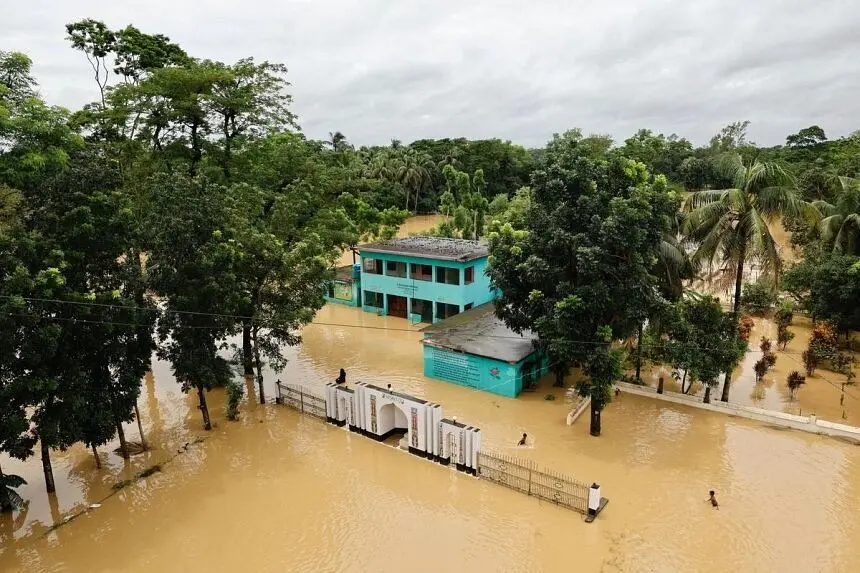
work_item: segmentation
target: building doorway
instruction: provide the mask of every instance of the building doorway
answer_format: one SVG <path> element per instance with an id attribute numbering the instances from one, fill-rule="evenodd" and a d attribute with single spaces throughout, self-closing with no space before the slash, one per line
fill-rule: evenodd
<path id="1" fill-rule="evenodd" d="M 407 301 L 406 297 L 388 294 L 388 315 L 403 318 L 407 318 Z"/>

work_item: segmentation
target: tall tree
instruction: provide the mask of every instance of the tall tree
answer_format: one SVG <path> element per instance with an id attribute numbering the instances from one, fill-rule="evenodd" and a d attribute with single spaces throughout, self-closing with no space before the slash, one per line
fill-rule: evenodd
<path id="1" fill-rule="evenodd" d="M 830 247 L 835 254 L 860 255 L 860 179 L 845 177 L 839 178 L 842 189 L 833 204 L 823 201 L 817 201 L 812 204 L 822 213 L 823 218 L 820 222 L 821 235 L 826 247 Z"/>
<path id="2" fill-rule="evenodd" d="M 80 21 L 66 25 L 67 37 L 73 47 L 84 53 L 93 71 L 95 81 L 98 87 L 100 95 L 100 109 L 104 110 L 106 106 L 106 96 L 109 79 L 110 67 L 108 60 L 115 48 L 116 40 L 116 35 L 102 22 L 91 19 L 85 19 Z"/>
<path id="3" fill-rule="evenodd" d="M 786 139 L 786 145 L 790 147 L 809 147 L 823 142 L 827 140 L 824 130 L 820 127 L 815 125 L 802 129 L 795 134 L 789 135 Z"/>
<path id="4" fill-rule="evenodd" d="M 229 365 L 218 353 L 219 345 L 235 322 L 235 318 L 244 303 L 236 271 L 237 249 L 223 229 L 230 216 L 227 188 L 209 183 L 203 178 L 190 179 L 177 175 L 160 175 L 152 179 L 153 204 L 151 226 L 157 230 L 148 265 L 149 278 L 155 291 L 164 298 L 164 313 L 158 327 L 161 343 L 158 354 L 171 362 L 174 374 L 184 393 L 196 390 L 205 430 L 210 430 L 212 426 L 205 393 L 213 387 L 225 385 L 231 376 Z"/>
<path id="5" fill-rule="evenodd" d="M 517 333 L 529 328 L 538 334 L 541 346 L 549 353 L 551 362 L 582 363 L 589 377 L 577 386 L 580 394 L 591 397 L 591 435 L 600 435 L 600 413 L 610 398 L 611 385 L 621 376 L 621 355 L 611 341 L 628 338 L 635 331 L 645 311 L 657 297 L 657 278 L 651 273 L 673 205 L 667 192 L 665 177 L 657 176 L 652 183 L 643 164 L 621 157 L 590 158 L 581 153 L 578 138 L 555 137 L 547 147 L 545 163 L 533 175 L 534 197 L 526 216 L 524 230 L 516 230 L 509 224 L 492 226 L 489 234 L 491 259 L 488 272 L 493 286 L 503 293 L 496 306 L 497 315 Z"/>
<path id="6" fill-rule="evenodd" d="M 732 370 L 747 350 L 747 342 L 738 336 L 736 324 L 733 316 L 723 311 L 717 299 L 707 295 L 698 297 L 685 297 L 675 304 L 662 308 L 662 315 L 656 323 L 661 336 L 658 354 L 675 368 L 682 371 L 691 388 L 695 382 L 702 382 L 705 386 L 704 403 L 710 403 L 711 389 L 718 384 L 719 373 Z"/>
<path id="7" fill-rule="evenodd" d="M 289 84 L 284 77 L 287 71 L 286 66 L 267 62 L 256 64 L 252 58 L 245 58 L 230 66 L 215 62 L 204 62 L 202 67 L 223 71 L 221 75 L 215 78 L 210 91 L 205 95 L 203 105 L 213 117 L 210 122 L 212 132 L 218 135 L 214 142 L 218 157 L 217 161 L 227 181 L 231 180 L 231 169 L 236 148 L 251 139 L 292 128 L 297 128 L 296 118 L 289 108 L 291 97 L 286 91 Z"/>
<path id="8" fill-rule="evenodd" d="M 760 265 L 763 276 L 770 278 L 773 285 L 778 284 L 782 263 L 777 243 L 769 227 L 783 217 L 814 217 L 816 212 L 812 206 L 799 198 L 792 176 L 779 164 L 756 161 L 745 163 L 739 154 L 734 153 L 724 157 L 722 167 L 731 178 L 733 185 L 731 189 L 698 191 L 691 196 L 687 204 L 689 211 L 687 223 L 688 239 L 698 246 L 693 259 L 712 268 L 717 264 L 724 281 L 734 280 L 734 313 L 737 320 L 740 312 L 741 291 L 746 263 L 754 261 Z M 729 401 L 730 372 L 727 371 L 721 401 Z"/>

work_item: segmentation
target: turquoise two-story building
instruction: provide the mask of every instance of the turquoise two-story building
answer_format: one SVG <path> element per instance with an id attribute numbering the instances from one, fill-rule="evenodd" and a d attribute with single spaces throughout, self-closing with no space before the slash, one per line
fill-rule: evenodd
<path id="1" fill-rule="evenodd" d="M 324 297 L 331 302 L 361 307 L 364 311 L 407 319 L 414 324 L 427 323 L 422 340 L 425 376 L 513 398 L 525 389 L 533 388 L 536 381 L 547 372 L 548 364 L 544 355 L 536 351 L 535 338 L 531 333 L 516 334 L 495 317 L 492 302 L 498 293 L 491 288 L 487 274 L 488 248 L 485 242 L 433 237 L 409 237 L 376 242 L 360 246 L 360 263 L 335 269 L 333 277 L 324 287 Z"/>
<path id="2" fill-rule="evenodd" d="M 435 323 L 493 300 L 494 294 L 485 271 L 487 266 L 488 250 L 486 243 L 471 240 L 430 237 L 408 237 L 376 242 L 359 247 L 361 258 L 360 283 L 362 307 L 365 311 L 406 318 L 415 323 Z"/>

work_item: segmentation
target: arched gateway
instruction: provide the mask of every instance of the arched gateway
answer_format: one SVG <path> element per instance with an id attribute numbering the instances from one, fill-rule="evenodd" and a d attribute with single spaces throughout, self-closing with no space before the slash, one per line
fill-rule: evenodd
<path id="1" fill-rule="evenodd" d="M 445 464 L 454 463 L 459 470 L 476 474 L 481 443 L 480 429 L 450 420 L 444 419 L 441 405 L 365 383 L 359 382 L 351 388 L 329 383 L 326 388 L 326 413 L 328 422 L 342 426 L 347 425 L 350 431 L 356 432 L 380 441 L 397 432 L 405 432 L 409 452 Z"/>

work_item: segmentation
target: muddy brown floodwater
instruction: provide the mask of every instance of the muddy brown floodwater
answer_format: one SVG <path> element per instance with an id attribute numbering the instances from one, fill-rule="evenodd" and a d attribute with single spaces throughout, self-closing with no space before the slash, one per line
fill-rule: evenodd
<path id="1" fill-rule="evenodd" d="M 599 481 L 611 503 L 594 524 L 585 524 L 580 515 L 450 470 L 275 405 L 256 405 L 252 386 L 239 423 L 224 420 L 222 389 L 209 393 L 216 429 L 204 433 L 194 399 L 181 394 L 166 363 L 155 362 L 139 402 L 146 434 L 155 448 L 125 464 L 112 450 L 116 444 L 101 449 L 104 469 L 96 470 L 91 454 L 79 446 L 54 456 L 58 496 L 46 496 L 37 457 L 24 463 L 1 459 L 4 470 L 23 475 L 30 482 L 20 491 L 30 502 L 26 513 L 0 520 L 0 571 L 170 572 L 257 571 L 679 571 L 852 571 L 860 557 L 860 447 L 805 433 L 775 430 L 761 424 L 624 394 L 605 410 L 602 438 L 588 436 L 588 416 L 567 427 L 565 397 L 545 378 L 540 389 L 513 400 L 423 378 L 420 333 L 403 319 L 380 317 L 351 308 L 328 304 L 305 330 L 303 346 L 291 349 L 287 371 L 267 374 L 267 396 L 274 396 L 274 379 L 320 388 L 344 366 L 349 381 L 368 380 L 441 403 L 447 414 L 480 427 L 488 446 L 525 457 L 588 482 Z M 163 470 L 112 495 L 111 485 L 156 462 Z M 535 440 L 532 449 L 512 450 L 522 431 Z M 48 528 L 92 504 L 101 504 L 51 532 Z M 721 505 L 716 511 L 706 502 L 708 489 L 715 489 Z M 135 440 L 137 427 L 128 424 L 126 433 Z"/>

